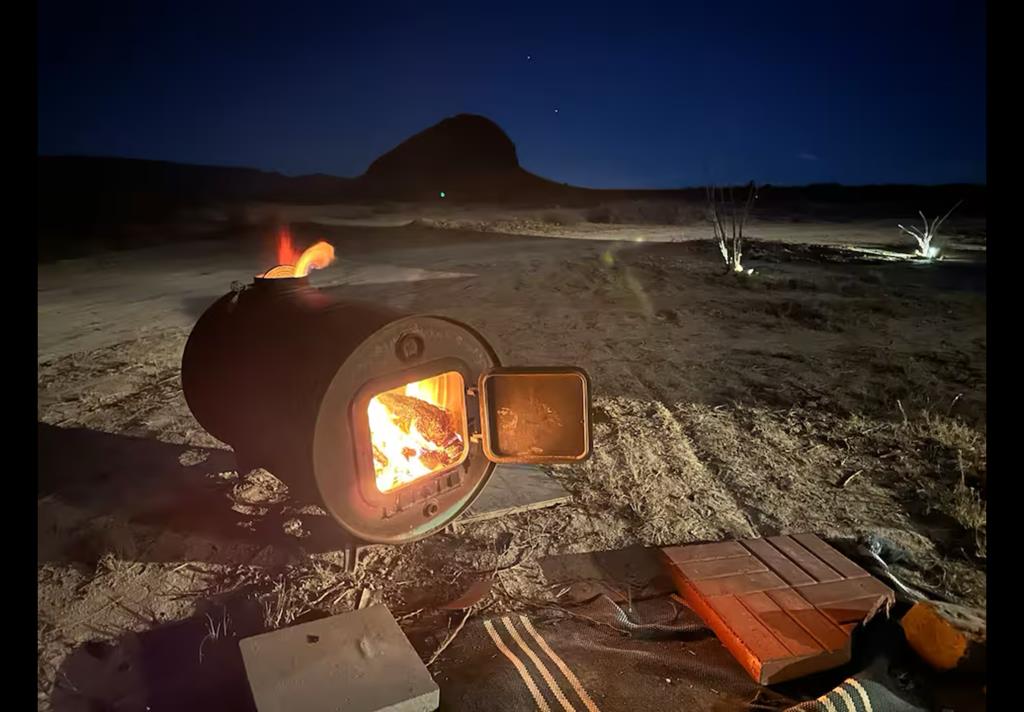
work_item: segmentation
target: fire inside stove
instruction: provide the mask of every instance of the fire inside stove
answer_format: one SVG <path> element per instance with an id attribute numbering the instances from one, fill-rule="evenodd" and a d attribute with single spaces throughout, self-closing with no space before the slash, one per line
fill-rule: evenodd
<path id="1" fill-rule="evenodd" d="M 370 400 L 367 410 L 377 490 L 387 492 L 419 479 L 461 464 L 468 454 L 465 403 L 465 386 L 462 376 L 456 372 L 448 372 L 411 383 L 377 394 Z"/>

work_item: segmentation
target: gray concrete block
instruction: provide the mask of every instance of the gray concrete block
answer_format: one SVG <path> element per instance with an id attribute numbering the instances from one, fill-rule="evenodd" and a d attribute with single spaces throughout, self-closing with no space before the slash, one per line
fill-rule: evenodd
<path id="1" fill-rule="evenodd" d="M 431 712 L 439 706 L 439 688 L 387 608 L 381 604 L 240 640 L 241 653 L 257 710 L 263 712 Z"/>
<path id="2" fill-rule="evenodd" d="M 548 507 L 568 501 L 571 496 L 560 484 L 539 467 L 527 465 L 499 464 L 481 494 L 457 521 L 467 523 L 501 517 L 518 512 Z"/>

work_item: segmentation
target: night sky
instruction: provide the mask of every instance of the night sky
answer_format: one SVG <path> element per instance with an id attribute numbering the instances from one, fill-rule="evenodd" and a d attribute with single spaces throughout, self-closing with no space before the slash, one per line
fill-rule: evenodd
<path id="1" fill-rule="evenodd" d="M 804 2 L 714 3 L 547 3 L 339 2 L 67 2 L 39 1 L 38 154 L 104 155 L 262 168 L 294 175 L 317 172 L 353 177 L 402 139 L 452 114 L 477 112 L 494 120 L 512 137 L 524 168 L 554 180 L 591 187 L 678 187 L 749 179 L 777 184 L 985 182 L 986 45 L 983 1 Z"/>

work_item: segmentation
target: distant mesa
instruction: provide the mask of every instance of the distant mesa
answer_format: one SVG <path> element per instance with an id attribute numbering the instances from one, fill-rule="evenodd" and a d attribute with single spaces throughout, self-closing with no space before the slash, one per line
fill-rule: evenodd
<path id="1" fill-rule="evenodd" d="M 362 177 L 357 179 L 357 189 L 370 197 L 416 200 L 436 199 L 441 193 L 456 200 L 517 200 L 538 198 L 564 192 L 564 186 L 551 182 L 525 171 L 520 165 L 514 143 L 498 125 L 486 117 L 469 114 L 461 114 L 445 119 L 405 140 L 373 162 Z"/>
<path id="2" fill-rule="evenodd" d="M 68 217 L 91 215 L 100 220 L 117 217 L 112 213 L 126 211 L 134 222 L 152 212 L 155 219 L 163 219 L 166 210 L 218 202 L 265 201 L 324 203 L 368 199 L 405 200 L 438 199 L 441 191 L 451 200 L 516 200 L 564 196 L 568 187 L 535 176 L 520 167 L 514 143 L 498 125 L 481 115 L 461 114 L 447 118 L 407 139 L 375 160 L 363 175 L 350 179 L 320 174 L 290 177 L 278 173 L 246 168 L 192 165 L 161 161 L 101 157 L 61 156 L 39 157 L 38 186 L 41 198 L 52 196 L 56 204 L 70 200 L 79 208 Z"/>
<path id="3" fill-rule="evenodd" d="M 460 182 L 469 179 L 476 180 L 507 176 L 521 171 L 514 143 L 498 125 L 485 117 L 467 114 L 462 114 L 446 119 L 410 137 L 374 161 L 363 176 L 364 180 L 385 185 L 412 185 L 423 179 Z"/>

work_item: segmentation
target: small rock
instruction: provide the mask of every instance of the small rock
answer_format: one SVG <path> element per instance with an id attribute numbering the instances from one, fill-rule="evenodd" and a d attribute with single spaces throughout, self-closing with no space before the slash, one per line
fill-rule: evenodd
<path id="1" fill-rule="evenodd" d="M 278 503 L 284 501 L 288 495 L 288 490 L 286 485 L 267 471 L 263 469 L 254 469 L 247 474 L 233 487 L 232 498 L 237 503 L 252 505 L 262 505 Z"/>
<path id="2" fill-rule="evenodd" d="M 206 461 L 209 456 L 208 452 L 200 450 L 191 449 L 184 452 L 179 456 L 178 460 L 181 465 L 187 467 L 194 466 Z"/>
<path id="3" fill-rule="evenodd" d="M 283 529 L 285 534 L 299 538 L 304 538 L 310 536 L 310 532 L 304 529 L 301 519 L 293 518 L 284 522 Z"/>

